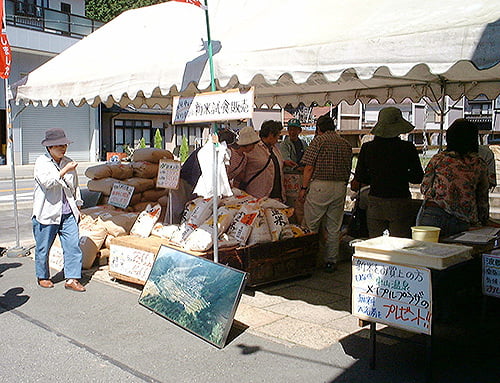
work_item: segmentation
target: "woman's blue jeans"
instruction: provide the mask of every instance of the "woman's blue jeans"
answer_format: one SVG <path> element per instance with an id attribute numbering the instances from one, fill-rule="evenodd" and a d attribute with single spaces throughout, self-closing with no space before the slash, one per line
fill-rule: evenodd
<path id="1" fill-rule="evenodd" d="M 469 229 L 470 226 L 468 222 L 463 221 L 448 213 L 444 210 L 436 206 L 422 206 L 417 216 L 417 226 L 432 226 L 441 228 L 440 237 L 444 238 L 461 232 Z"/>
<path id="2" fill-rule="evenodd" d="M 82 267 L 82 253 L 79 244 L 79 236 L 78 225 L 73 214 L 71 213 L 62 215 L 61 224 L 47 225 L 39 223 L 36 218 L 32 218 L 33 228 L 33 232 L 36 244 L 35 253 L 35 263 L 36 275 L 38 279 L 49 279 L 50 275 L 49 270 L 49 252 L 54 242 L 56 235 L 59 234 L 64 258 L 64 275 L 66 279 L 80 279 Z"/>

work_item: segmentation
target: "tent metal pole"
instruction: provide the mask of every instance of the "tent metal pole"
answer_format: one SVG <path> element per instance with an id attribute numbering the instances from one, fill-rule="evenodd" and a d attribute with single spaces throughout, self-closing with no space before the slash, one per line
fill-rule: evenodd
<path id="1" fill-rule="evenodd" d="M 18 257 L 27 256 L 31 249 L 26 249 L 20 246 L 19 226 L 19 222 L 17 204 L 17 198 L 16 179 L 15 170 L 14 147 L 13 131 L 12 126 L 11 109 L 9 97 L 9 90 L 8 73 L 4 81 L 5 101 L 5 107 L 7 131 L 7 139 L 10 150 L 10 160 L 12 180 L 13 200 L 13 207 L 15 228 L 16 242 L 14 247 L 8 249 L 6 252 L 7 257 Z M 5 5 L 3 1 L 0 5 L 2 8 L 2 26 L 0 32 L 3 33 L 6 28 L 6 20 Z"/>
<path id="2" fill-rule="evenodd" d="M 218 263 L 218 190 L 218 153 L 219 143 L 216 137 L 218 129 L 216 123 L 212 123 L 212 133 L 214 142 L 213 145 L 213 159 L 214 167 L 212 180 L 213 194 L 212 200 L 213 204 L 213 261 Z M 211 90 L 216 91 L 213 61 L 213 53 L 210 29 L 208 7 L 208 1 L 205 0 L 205 14 L 207 31 L 209 64 L 211 81 Z"/>
<path id="3" fill-rule="evenodd" d="M 441 82 L 441 97 L 439 101 L 440 121 L 440 126 L 439 147 L 439 151 L 440 153 L 443 149 L 444 126 L 445 110 L 445 103 L 446 87 L 446 83 L 444 79 L 442 79 Z"/>

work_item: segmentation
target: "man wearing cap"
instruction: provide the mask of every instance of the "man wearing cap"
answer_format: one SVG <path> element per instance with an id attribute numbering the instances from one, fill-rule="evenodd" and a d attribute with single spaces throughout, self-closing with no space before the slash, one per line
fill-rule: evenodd
<path id="1" fill-rule="evenodd" d="M 420 184 L 424 175 L 416 147 L 410 142 L 401 140 L 398 135 L 411 132 L 415 127 L 403 118 L 400 110 L 395 107 L 387 107 L 380 111 L 377 123 L 373 129 L 374 140 L 363 144 L 360 151 L 353 181 L 351 185 L 353 190 L 358 190 L 360 186 L 371 185 L 368 197 L 367 222 L 370 237 L 376 237 L 383 234 L 388 229 L 391 236 L 402 237 L 410 237 L 410 228 L 415 222 L 415 215 L 412 207 L 409 183 Z"/>
<path id="2" fill-rule="evenodd" d="M 47 153 L 38 157 L 34 167 L 35 188 L 34 189 L 32 222 L 33 226 L 33 232 L 36 244 L 35 253 L 35 268 L 39 286 L 45 288 L 51 288 L 55 286 L 50 277 L 48 259 L 50 250 L 57 234 L 59 236 L 63 250 L 64 264 L 65 288 L 79 292 L 85 291 L 85 287 L 80 284 L 83 257 L 79 244 L 79 237 L 78 224 L 80 215 L 79 208 L 83 203 L 81 197 L 76 169 L 78 164 L 65 155 L 67 148 L 71 141 L 67 139 L 64 130 L 55 128 L 45 131 L 45 139 L 40 143 L 46 147 Z"/>
<path id="3" fill-rule="evenodd" d="M 280 145 L 280 149 L 284 162 L 285 167 L 294 169 L 300 166 L 301 161 L 304 153 L 307 147 L 306 142 L 300 139 L 298 135 L 302 132 L 301 123 L 298 119 L 294 118 L 288 121 L 287 126 L 288 135 L 283 140 Z"/>
<path id="4" fill-rule="evenodd" d="M 299 194 L 299 199 L 305 201 L 304 208 L 304 225 L 312 231 L 318 232 L 321 224 L 326 232 L 327 237 L 324 244 L 326 271 L 331 272 L 335 271 L 339 250 L 340 229 L 342 224 L 347 185 L 350 175 L 352 163 L 352 146 L 335 132 L 335 123 L 331 117 L 325 115 L 318 118 L 316 123 L 318 130 L 318 136 L 314 138 L 303 156 L 302 161 L 305 165 L 301 190 Z"/>

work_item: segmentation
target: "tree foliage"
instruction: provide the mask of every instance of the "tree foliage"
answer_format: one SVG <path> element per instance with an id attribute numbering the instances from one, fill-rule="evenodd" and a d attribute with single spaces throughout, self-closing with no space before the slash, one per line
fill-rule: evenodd
<path id="1" fill-rule="evenodd" d="M 108 22 L 123 12 L 130 9 L 134 9 L 151 5 L 162 3 L 169 0 L 86 0 L 86 17 L 103 22 Z"/>
<path id="2" fill-rule="evenodd" d="M 160 130 L 158 129 L 156 129 L 154 139 L 154 148 L 162 149 L 163 148 L 162 141 L 163 140 L 161 134 Z"/>
<path id="3" fill-rule="evenodd" d="M 179 152 L 180 161 L 183 163 L 185 162 L 189 155 L 189 147 L 187 139 L 184 135 L 182 138 L 182 142 L 180 147 Z"/>

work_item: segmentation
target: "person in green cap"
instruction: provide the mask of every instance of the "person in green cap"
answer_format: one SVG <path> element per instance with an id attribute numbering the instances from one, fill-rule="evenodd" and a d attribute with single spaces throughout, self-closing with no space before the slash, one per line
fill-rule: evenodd
<path id="1" fill-rule="evenodd" d="M 368 233 L 371 238 L 380 236 L 388 229 L 391 236 L 400 237 L 411 237 L 411 227 L 415 222 L 415 215 L 412 207 L 409 183 L 418 184 L 422 181 L 424 175 L 416 147 L 410 142 L 400 139 L 398 135 L 408 133 L 413 130 L 414 126 L 403 118 L 401 110 L 395 107 L 386 107 L 379 112 L 378 121 L 371 133 L 375 136 L 373 141 L 364 143 L 360 151 L 353 181 L 351 183 L 351 189 L 355 191 L 366 185 L 371 185 L 368 197 L 367 218 Z"/>
<path id="2" fill-rule="evenodd" d="M 288 121 L 287 126 L 288 135 L 283 140 L 280 145 L 280 150 L 284 161 L 285 171 L 288 169 L 292 169 L 294 170 L 299 167 L 304 153 L 307 147 L 307 143 L 299 138 L 299 136 L 302 130 L 301 123 L 298 119 L 294 118 Z"/>

